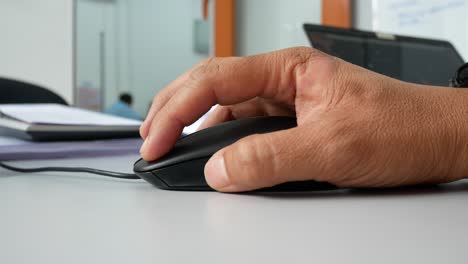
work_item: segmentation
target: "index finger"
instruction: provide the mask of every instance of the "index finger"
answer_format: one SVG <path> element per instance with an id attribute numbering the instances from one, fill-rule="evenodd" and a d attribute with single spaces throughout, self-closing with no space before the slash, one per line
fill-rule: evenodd
<path id="1" fill-rule="evenodd" d="M 154 117 L 159 110 L 162 109 L 165 104 L 183 85 L 186 82 L 193 70 L 192 68 L 183 74 L 173 81 L 171 83 L 155 96 L 151 104 L 151 106 L 144 121 L 140 127 L 140 136 L 145 140 L 148 135 L 149 131 L 149 127 Z M 194 67 L 195 68 L 203 63 L 203 61 Z"/>
<path id="2" fill-rule="evenodd" d="M 319 54 L 310 48 L 293 48 L 275 52 L 248 57 L 213 58 L 195 69 L 191 74 L 184 86 L 175 93 L 164 106 L 153 118 L 149 132 L 140 152 L 144 160 L 153 160 L 159 158 L 170 150 L 175 143 L 184 127 L 190 125 L 211 108 L 214 104 L 227 105 L 243 102 L 256 97 L 270 98 L 289 105 L 294 105 L 295 95 L 295 69 L 299 65 L 307 62 L 312 55 Z"/>

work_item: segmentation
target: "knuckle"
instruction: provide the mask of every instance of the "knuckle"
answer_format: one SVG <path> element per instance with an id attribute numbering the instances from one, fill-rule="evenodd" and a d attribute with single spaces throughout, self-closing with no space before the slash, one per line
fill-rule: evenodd
<path id="1" fill-rule="evenodd" d="M 220 65 L 222 64 L 223 58 L 215 57 L 212 57 L 205 59 L 197 66 L 195 68 L 191 73 L 189 77 L 193 81 L 200 81 L 215 76 L 220 70 Z"/>
<path id="2" fill-rule="evenodd" d="M 152 107 L 158 107 L 158 108 L 163 104 L 164 98 L 162 98 L 162 93 L 159 93 L 154 96 L 151 105 L 152 103 Z"/>
<path id="3" fill-rule="evenodd" d="M 297 96 L 299 100 L 312 101 L 316 102 L 320 109 L 327 111 L 332 109 L 336 109 L 337 106 L 351 108 L 358 106 L 371 110 L 373 106 L 379 106 L 375 103 L 381 102 L 387 94 L 383 92 L 380 76 L 375 76 L 366 70 L 362 69 L 335 57 L 328 56 L 325 58 L 319 59 L 307 64 L 308 71 L 315 73 L 313 77 L 309 77 L 308 85 L 300 85 L 297 90 Z"/>
<path id="4" fill-rule="evenodd" d="M 379 105 L 387 100 L 388 93 L 384 87 L 390 83 L 395 87 L 397 87 L 401 85 L 394 80 L 371 72 L 365 69 L 360 68 L 339 59 L 336 59 L 337 62 L 334 71 L 329 75 L 332 77 L 330 81 L 332 89 L 325 89 L 326 94 L 325 96 L 329 105 L 336 105 L 342 101 L 351 102 L 353 107 L 357 104 L 369 107 L 376 106 L 376 102 Z"/>
<path id="5" fill-rule="evenodd" d="M 314 62 L 324 60 L 330 60 L 333 58 L 332 57 L 316 49 L 308 47 L 298 47 L 294 48 L 286 49 L 284 55 L 287 57 L 292 58 L 291 61 L 293 65 L 301 65 L 306 64 L 310 62 Z"/>
<path id="6" fill-rule="evenodd" d="M 334 95 L 334 89 L 341 86 L 337 82 L 340 74 L 341 60 L 331 56 L 319 52 L 315 50 L 312 50 L 304 54 L 299 53 L 296 55 L 294 67 L 294 72 L 297 84 L 296 91 L 297 100 L 313 101 L 317 101 L 319 104 L 329 99 L 330 95 Z"/>
<path id="7" fill-rule="evenodd" d="M 252 135 L 238 141 L 236 145 L 234 161 L 235 161 L 233 165 L 237 168 L 239 173 L 232 180 L 234 185 L 248 185 L 253 183 L 269 184 L 269 178 L 264 176 L 271 175 L 271 168 L 269 160 L 271 157 L 265 153 L 269 153 L 268 147 L 268 145 L 264 144 L 264 139 L 259 135 Z"/>
<path id="8" fill-rule="evenodd" d="M 301 46 L 297 47 L 287 48 L 278 52 L 285 54 L 286 56 L 290 56 L 300 58 L 304 59 L 302 60 L 304 61 L 311 58 L 313 56 L 320 56 L 325 55 L 326 57 L 326 54 L 318 50 L 311 47 Z"/>

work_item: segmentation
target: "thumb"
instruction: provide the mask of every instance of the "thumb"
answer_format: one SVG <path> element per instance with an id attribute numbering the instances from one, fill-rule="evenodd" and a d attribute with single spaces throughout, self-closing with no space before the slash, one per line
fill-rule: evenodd
<path id="1" fill-rule="evenodd" d="M 297 162 L 307 162 L 299 156 L 304 156 L 298 148 L 302 148 L 298 141 L 304 137 L 299 127 L 265 134 L 257 134 L 246 137 L 227 147 L 215 153 L 205 166 L 205 175 L 207 183 L 213 188 L 219 191 L 226 192 L 232 192 L 247 191 L 275 185 L 288 181 L 296 181 L 300 175 L 297 170 L 298 167 L 303 167 Z"/>

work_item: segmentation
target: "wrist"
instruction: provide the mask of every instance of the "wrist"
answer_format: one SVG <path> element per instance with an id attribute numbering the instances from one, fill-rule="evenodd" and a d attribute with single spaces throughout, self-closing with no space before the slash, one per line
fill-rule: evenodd
<path id="1" fill-rule="evenodd" d="M 413 113 L 413 117 L 418 119 L 417 131 L 412 132 L 417 134 L 423 145 L 420 150 L 414 150 L 414 154 L 422 156 L 426 161 L 426 165 L 428 170 L 424 182 L 429 183 L 437 183 L 450 182 L 462 179 L 468 178 L 468 89 L 459 89 L 409 84 L 410 98 L 414 107 L 409 108 Z M 419 170 L 424 170 L 424 167 L 420 167 Z"/>
<path id="2" fill-rule="evenodd" d="M 445 122 L 446 126 L 444 134 L 446 134 L 453 138 L 452 143 L 447 145 L 448 149 L 447 150 L 449 160 L 447 160 L 445 166 L 449 167 L 448 181 L 453 181 L 468 178 L 468 89 L 451 89 L 453 88 L 445 90 L 447 98 L 438 98 L 445 103 L 444 111 L 447 113 Z"/>

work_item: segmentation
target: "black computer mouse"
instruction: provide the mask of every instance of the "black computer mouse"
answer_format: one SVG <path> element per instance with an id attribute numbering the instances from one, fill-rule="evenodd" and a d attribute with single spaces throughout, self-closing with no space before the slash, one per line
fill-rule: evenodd
<path id="1" fill-rule="evenodd" d="M 171 151 L 157 160 L 148 162 L 142 159 L 138 160 L 134 165 L 134 170 L 135 174 L 157 187 L 162 189 L 173 190 L 200 191 L 209 191 L 213 190 L 209 186 L 205 180 L 204 171 L 205 164 L 215 152 L 233 143 L 242 138 L 252 134 L 265 133 L 296 127 L 296 119 L 291 117 L 276 117 L 257 117 L 241 119 L 220 124 L 194 133 L 183 137 L 179 139 Z M 263 191 L 295 191 L 318 190 L 327 190 L 335 187 L 330 184 L 322 182 L 308 181 L 302 181 L 300 182 L 290 182 L 263 189 Z"/>

